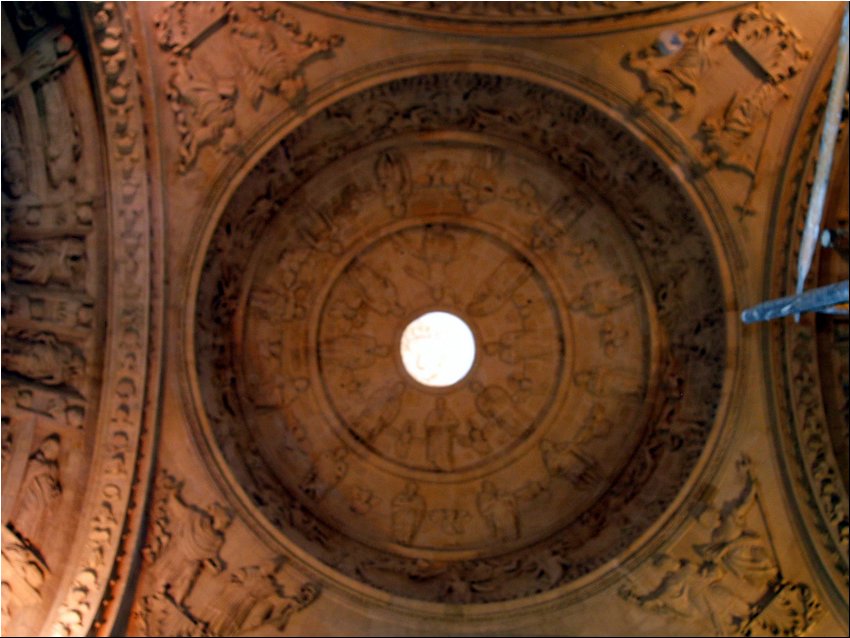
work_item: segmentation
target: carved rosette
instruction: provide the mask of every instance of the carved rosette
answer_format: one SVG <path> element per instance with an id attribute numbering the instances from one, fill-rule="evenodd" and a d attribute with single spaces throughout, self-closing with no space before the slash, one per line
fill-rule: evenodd
<path id="1" fill-rule="evenodd" d="M 708 440 L 722 394 L 726 341 L 719 267 L 697 209 L 652 155 L 618 125 L 581 102 L 549 89 L 503 77 L 461 73 L 416 77 L 379 85 L 336 103 L 304 124 L 261 160 L 235 192 L 211 240 L 199 286 L 194 341 L 203 421 L 242 491 L 288 543 L 295 543 L 338 572 L 365 584 L 412 599 L 465 603 L 501 602 L 564 586 L 622 554 L 663 514 L 689 478 Z M 401 331 L 414 317 L 433 309 L 455 313 L 470 324 L 479 350 L 470 375 L 448 388 L 426 388 L 405 373 L 398 354 Z"/>

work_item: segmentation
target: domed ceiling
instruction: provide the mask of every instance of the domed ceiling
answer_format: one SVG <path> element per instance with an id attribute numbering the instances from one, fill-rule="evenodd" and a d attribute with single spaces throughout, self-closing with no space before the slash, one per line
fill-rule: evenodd
<path id="1" fill-rule="evenodd" d="M 741 309 L 789 291 L 832 59 L 837 2 L 808 11 L 783 3 L 783 16 L 760 4 L 603 2 L 113 3 L 55 7 L 40 23 L 28 4 L 4 5 L 3 631 L 64 635 L 421 635 L 425 634 L 776 635 L 846 635 L 846 442 L 839 422 L 846 411 L 846 322 L 837 317 L 755 328 L 741 325 Z M 846 248 L 818 255 L 811 281 L 832 281 L 846 268 Z M 830 199 L 827 224 L 846 229 L 846 180 Z M 75 200 L 70 226 L 60 210 L 45 217 L 33 201 Z M 55 152 L 37 153 L 41 130 L 68 159 L 63 180 Z M 73 321 L 57 302 L 45 310 L 43 300 L 82 299 Z M 56 55 L 48 72 L 32 61 L 49 48 Z M 440 340 L 454 326 L 460 340 Z"/>
<path id="2" fill-rule="evenodd" d="M 726 349 L 721 278 L 705 218 L 650 151 L 621 126 L 577 98 L 510 77 L 456 72 L 401 79 L 351 96 L 314 115 L 269 152 L 237 187 L 209 243 L 198 293 L 194 343 L 201 396 L 209 430 L 237 483 L 282 535 L 346 576 L 402 596 L 423 600 L 474 603 L 522 598 L 570 583 L 620 555 L 664 512 L 685 483 L 706 444 L 721 399 Z M 477 351 L 469 374 L 447 387 L 430 387 L 415 380 L 401 362 L 401 335 L 411 321 L 429 311 L 450 312 L 471 327 Z"/>

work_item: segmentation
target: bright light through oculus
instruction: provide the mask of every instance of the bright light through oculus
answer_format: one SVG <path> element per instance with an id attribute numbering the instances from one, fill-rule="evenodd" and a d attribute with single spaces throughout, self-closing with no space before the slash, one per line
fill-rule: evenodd
<path id="1" fill-rule="evenodd" d="M 401 353 L 404 367 L 413 378 L 424 385 L 435 387 L 444 387 L 452 385 L 464 378 L 472 366 L 475 355 L 475 342 L 472 332 L 467 324 L 455 315 L 444 312 L 429 312 L 412 321 L 403 332 L 401 343 Z"/>

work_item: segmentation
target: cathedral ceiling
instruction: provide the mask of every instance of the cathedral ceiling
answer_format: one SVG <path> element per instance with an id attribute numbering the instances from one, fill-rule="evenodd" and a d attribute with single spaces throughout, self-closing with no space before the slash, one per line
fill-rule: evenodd
<path id="1" fill-rule="evenodd" d="M 665 2 L 110 3 L 3 4 L 3 626 L 6 633 L 172 635 L 472 634 L 847 635 L 847 319 L 805 317 L 799 322 L 745 328 L 739 310 L 790 291 L 834 53 L 840 5 Z M 401 343 L 413 320 L 434 311 L 452 314 L 468 327 L 475 350 L 467 373 L 436 387 L 416 380 Z M 847 138 L 842 134 L 826 225 L 847 230 Z M 847 266 L 845 249 L 820 252 L 810 285 L 838 280 Z"/>

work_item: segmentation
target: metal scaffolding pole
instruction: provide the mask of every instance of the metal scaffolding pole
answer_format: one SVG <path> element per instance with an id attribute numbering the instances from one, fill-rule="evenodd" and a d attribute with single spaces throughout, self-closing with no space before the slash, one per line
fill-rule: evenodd
<path id="1" fill-rule="evenodd" d="M 818 311 L 833 314 L 846 314 L 848 301 L 850 301 L 850 279 L 845 281 L 813 289 L 802 293 L 764 302 L 742 312 L 741 317 L 743 322 L 747 324 L 779 318 L 791 315 L 798 315 L 804 312 Z"/>
<path id="2" fill-rule="evenodd" d="M 828 100 L 814 181 L 798 259 L 796 293 L 802 293 L 806 278 L 809 273 L 820 234 L 824 203 L 827 191 L 835 146 L 838 135 L 844 94 L 847 84 L 848 62 L 848 9 L 845 9 L 838 49 L 838 53 Z"/>

